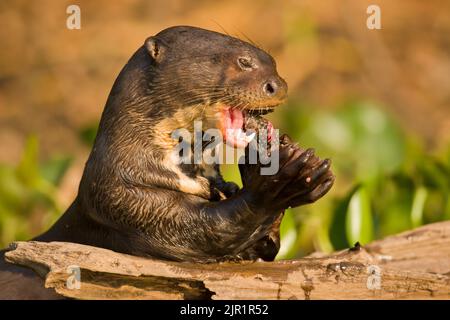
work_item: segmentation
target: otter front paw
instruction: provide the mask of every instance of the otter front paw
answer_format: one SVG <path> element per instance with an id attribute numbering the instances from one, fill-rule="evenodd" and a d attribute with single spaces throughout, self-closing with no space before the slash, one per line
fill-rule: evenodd
<path id="1" fill-rule="evenodd" d="M 288 135 L 283 135 L 280 140 L 281 147 L 292 149 L 295 155 L 299 154 L 298 157 L 294 156 L 282 167 L 280 167 L 280 175 L 285 178 L 286 186 L 276 195 L 281 199 L 290 207 L 296 207 L 305 204 L 311 203 L 316 201 L 325 195 L 331 188 L 334 182 L 335 178 L 331 170 L 331 159 L 322 160 L 314 154 L 314 149 L 303 150 L 291 141 Z"/>
<path id="2" fill-rule="evenodd" d="M 329 191 L 334 182 L 334 177 L 330 169 L 331 163 L 329 159 L 322 160 L 314 155 L 314 150 L 310 149 L 304 150 L 293 143 L 287 135 L 283 135 L 280 139 L 279 154 L 279 171 L 273 175 L 261 175 L 261 164 L 242 164 L 239 166 L 244 187 L 244 190 L 250 191 L 254 203 L 271 211 L 279 212 L 290 207 L 294 207 L 313 202 L 319 199 Z"/>

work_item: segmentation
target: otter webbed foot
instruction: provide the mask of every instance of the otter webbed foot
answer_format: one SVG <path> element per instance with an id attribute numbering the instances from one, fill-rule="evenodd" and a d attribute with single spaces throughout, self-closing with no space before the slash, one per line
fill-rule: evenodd
<path id="1" fill-rule="evenodd" d="M 326 194 L 331 188 L 334 183 L 335 178 L 331 170 L 331 159 L 322 160 L 314 154 L 314 149 L 303 150 L 296 144 L 294 144 L 288 135 L 283 135 L 280 140 L 280 150 L 289 150 L 288 153 L 292 153 L 292 156 L 283 167 L 280 166 L 280 173 L 288 182 L 282 190 L 276 195 L 281 199 L 283 199 L 289 207 L 295 207 L 306 204 L 315 202 Z"/>
<path id="2" fill-rule="evenodd" d="M 329 159 L 322 160 L 314 154 L 314 149 L 309 149 L 305 150 L 301 148 L 290 139 L 288 135 L 284 135 L 280 138 L 279 153 L 279 169 L 274 175 L 261 175 L 261 168 L 264 166 L 259 163 L 255 164 L 248 164 L 248 161 L 239 165 L 241 176 L 243 183 L 244 189 L 250 192 L 253 206 L 263 209 L 272 213 L 276 214 L 290 207 L 295 207 L 316 201 L 328 192 L 334 183 L 334 176 L 330 170 L 331 162 Z"/>
<path id="3" fill-rule="evenodd" d="M 316 201 L 326 194 L 332 186 L 335 178 L 330 169 L 331 163 L 329 159 L 322 160 L 314 154 L 314 149 L 303 150 L 286 135 L 280 137 L 279 156 L 279 169 L 276 174 L 269 176 L 264 176 L 260 174 L 261 164 L 241 164 L 240 170 L 244 188 L 251 191 L 253 207 L 257 210 L 276 217 L 275 219 L 266 221 L 270 224 L 267 234 L 240 253 L 241 257 L 246 260 L 253 260 L 262 259 L 266 261 L 274 261 L 280 247 L 280 226 L 283 215 L 283 210 L 291 207 L 295 207 Z"/>

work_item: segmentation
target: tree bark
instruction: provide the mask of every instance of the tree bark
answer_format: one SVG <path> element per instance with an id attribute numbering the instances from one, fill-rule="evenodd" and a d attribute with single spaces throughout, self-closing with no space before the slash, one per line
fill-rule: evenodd
<path id="1" fill-rule="evenodd" d="M 67 297 L 81 299 L 450 299 L 450 221 L 428 225 L 374 242 L 364 247 L 356 247 L 326 255 L 317 253 L 301 259 L 271 262 L 251 262 L 207 264 L 184 263 L 154 260 L 117 253 L 109 250 L 79 244 L 58 242 L 16 242 L 6 254 L 7 261 L 31 268 L 44 278 L 46 287 L 53 288 L 57 293 Z M 80 271 L 80 287 L 76 288 L 76 271 Z"/>

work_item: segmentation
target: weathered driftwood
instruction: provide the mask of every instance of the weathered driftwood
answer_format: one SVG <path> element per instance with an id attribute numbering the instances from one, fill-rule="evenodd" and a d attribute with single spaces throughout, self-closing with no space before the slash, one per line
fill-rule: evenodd
<path id="1" fill-rule="evenodd" d="M 67 297 L 83 299 L 287 299 L 450 299 L 450 221 L 429 225 L 375 242 L 363 247 L 346 250 L 329 255 L 315 255 L 292 261 L 203 264 L 179 263 L 154 260 L 116 253 L 112 251 L 78 244 L 55 242 L 50 243 L 30 242 L 17 242 L 6 256 L 8 261 L 32 268 L 45 279 L 45 286 L 55 289 L 58 293 Z M 81 272 L 81 285 L 79 289 L 67 284 L 74 269 L 69 266 L 77 266 Z"/>

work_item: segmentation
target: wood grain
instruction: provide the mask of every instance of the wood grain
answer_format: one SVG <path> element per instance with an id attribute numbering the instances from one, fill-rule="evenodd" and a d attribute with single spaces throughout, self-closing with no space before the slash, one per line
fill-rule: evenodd
<path id="1" fill-rule="evenodd" d="M 58 242 L 16 242 L 6 254 L 7 261 L 32 268 L 45 279 L 45 285 L 63 296 L 79 299 L 450 299 L 450 221 L 428 225 L 374 242 L 366 246 L 337 252 L 329 255 L 315 254 L 296 260 L 269 262 L 253 262 L 206 264 L 183 263 L 154 260 L 117 253 L 109 250 L 79 244 Z M 67 270 L 71 265 L 80 268 L 81 282 L 79 289 L 70 289 L 67 285 L 67 280 L 72 274 Z"/>

